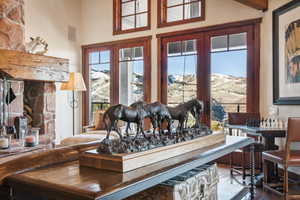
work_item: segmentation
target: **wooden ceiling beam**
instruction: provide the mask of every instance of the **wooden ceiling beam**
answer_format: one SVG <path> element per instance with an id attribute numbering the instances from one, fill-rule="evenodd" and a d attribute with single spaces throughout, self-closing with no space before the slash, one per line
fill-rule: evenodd
<path id="1" fill-rule="evenodd" d="M 245 5 L 259 10 L 266 11 L 268 8 L 268 0 L 234 0 Z"/>

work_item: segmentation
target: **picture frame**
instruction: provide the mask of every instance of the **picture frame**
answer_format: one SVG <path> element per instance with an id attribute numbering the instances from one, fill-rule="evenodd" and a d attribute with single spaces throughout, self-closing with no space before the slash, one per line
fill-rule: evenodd
<path id="1" fill-rule="evenodd" d="M 300 0 L 293 0 L 287 4 L 273 11 L 273 105 L 300 105 L 300 15 L 295 13 L 300 13 Z"/>

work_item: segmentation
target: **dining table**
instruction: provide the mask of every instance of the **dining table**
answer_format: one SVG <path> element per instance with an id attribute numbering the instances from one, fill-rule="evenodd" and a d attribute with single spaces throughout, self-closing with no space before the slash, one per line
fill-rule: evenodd
<path id="1" fill-rule="evenodd" d="M 276 138 L 284 138 L 286 137 L 287 129 L 285 128 L 265 127 L 255 127 L 244 125 L 236 125 L 226 124 L 225 127 L 229 129 L 229 135 L 234 135 L 233 132 L 234 129 L 239 130 L 243 132 L 248 136 L 257 137 L 261 137 L 262 139 L 262 143 L 264 147 L 264 151 L 269 151 L 278 150 L 280 147 L 274 142 L 276 142 Z M 267 172 L 267 176 L 274 176 L 274 165 L 273 165 L 269 163 L 265 166 L 268 168 Z M 261 173 L 260 174 L 256 176 L 256 186 L 262 186 L 262 183 L 264 175 L 265 174 Z M 261 162 L 261 166 L 263 166 L 262 164 Z"/>

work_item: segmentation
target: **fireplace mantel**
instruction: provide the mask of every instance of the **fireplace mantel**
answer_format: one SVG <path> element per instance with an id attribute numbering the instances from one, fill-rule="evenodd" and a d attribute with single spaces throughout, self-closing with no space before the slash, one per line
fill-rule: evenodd
<path id="1" fill-rule="evenodd" d="M 18 80 L 30 80 L 50 82 L 64 82 L 68 81 L 69 75 L 69 60 L 67 59 L 46 56 L 26 53 L 24 52 L 12 50 L 0 50 L 0 70 L 8 75 L 12 78 Z"/>

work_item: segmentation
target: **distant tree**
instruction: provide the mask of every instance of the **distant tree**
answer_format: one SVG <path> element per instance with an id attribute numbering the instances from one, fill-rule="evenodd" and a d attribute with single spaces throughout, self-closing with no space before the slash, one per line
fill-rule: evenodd
<path id="1" fill-rule="evenodd" d="M 169 75 L 168 78 L 168 84 L 173 84 L 176 80 L 176 79 L 173 75 Z"/>
<path id="2" fill-rule="evenodd" d="M 226 115 L 226 113 L 224 108 L 219 102 L 214 99 L 212 101 L 212 120 L 222 122 L 224 119 Z"/>

